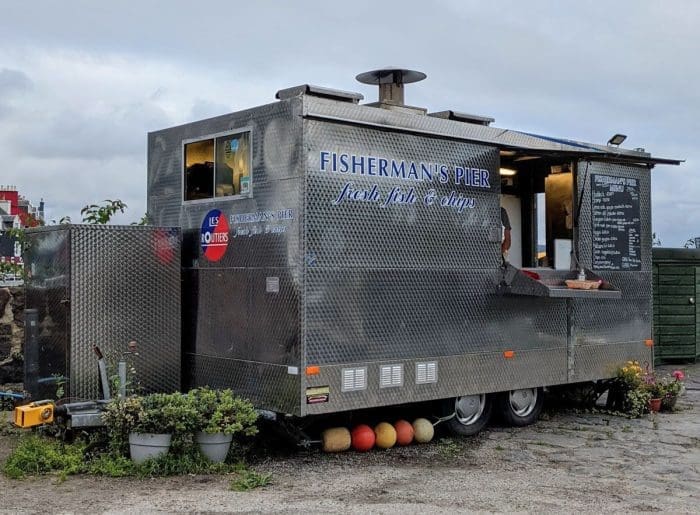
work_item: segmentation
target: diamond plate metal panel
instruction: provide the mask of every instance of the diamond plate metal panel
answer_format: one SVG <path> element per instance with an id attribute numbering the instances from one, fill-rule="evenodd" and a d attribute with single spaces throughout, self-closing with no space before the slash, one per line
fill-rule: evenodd
<path id="1" fill-rule="evenodd" d="M 547 298 L 523 299 L 495 295 L 497 273 L 429 270 L 389 270 L 385 269 L 339 270 L 308 268 L 306 280 L 306 363 L 321 365 L 369 361 L 443 356 L 511 349 L 541 349 L 566 348 L 566 308 L 564 300 Z"/>
<path id="2" fill-rule="evenodd" d="M 415 362 L 402 360 L 404 375 L 402 387 L 380 388 L 381 366 L 397 362 L 381 362 L 321 367 L 319 375 L 306 379 L 308 387 L 319 386 L 330 386 L 329 402 L 325 403 L 304 405 L 302 410 L 305 415 L 317 414 L 447 398 L 461 395 L 502 391 L 508 388 L 514 389 L 567 383 L 566 368 L 567 356 L 565 348 L 516 351 L 514 359 L 505 359 L 500 352 L 473 354 L 436 358 L 440 379 L 437 383 L 416 384 Z M 342 369 L 349 366 L 367 366 L 367 388 L 359 391 L 342 391 Z"/>
<path id="3" fill-rule="evenodd" d="M 642 272 L 651 272 L 651 255 L 652 251 L 651 224 L 651 186 L 650 169 L 604 162 L 588 161 L 580 161 L 577 168 L 577 192 L 583 191 L 581 213 L 578 230 L 580 261 L 582 265 L 588 268 L 592 268 L 592 240 L 591 203 L 591 175 L 596 174 L 607 175 L 616 177 L 637 178 L 640 182 L 640 204 L 641 250 Z M 600 271 L 601 276 L 605 271 Z"/>
<path id="4" fill-rule="evenodd" d="M 296 415 L 301 415 L 300 398 L 300 375 L 296 374 L 290 374 L 288 367 L 278 365 L 195 354 L 186 354 L 185 365 L 192 386 L 209 386 L 213 388 L 231 388 L 238 394 L 250 399 L 256 407 Z"/>
<path id="5" fill-rule="evenodd" d="M 299 366 L 299 356 L 298 289 L 295 285 L 295 279 L 286 268 L 265 268 L 261 269 L 199 269 L 198 291 L 202 293 L 198 297 L 195 344 L 190 347 L 195 353 L 226 359 L 245 360 L 278 365 Z M 269 276 L 279 280 L 278 292 L 267 292 L 266 281 Z"/>
<path id="6" fill-rule="evenodd" d="M 25 282 L 25 309 L 36 309 L 38 313 L 39 336 L 36 340 L 26 339 L 24 348 L 25 364 L 24 388 L 35 399 L 55 398 L 57 387 L 54 377 L 69 378 L 68 366 L 70 349 L 70 310 L 68 301 L 70 297 L 70 233 L 66 230 L 55 230 L 37 229 L 27 231 L 27 240 L 28 248 L 24 256 L 29 276 Z"/>
<path id="7" fill-rule="evenodd" d="M 607 378 L 615 376 L 617 368 L 629 360 L 635 360 L 643 364 L 653 365 L 652 349 L 646 346 L 642 340 L 633 342 L 584 346 L 578 346 L 575 350 L 575 357 L 576 369 L 569 382 L 580 382 Z"/>
<path id="8" fill-rule="evenodd" d="M 300 259 L 300 217 L 302 212 L 299 208 L 303 185 L 301 179 L 294 178 L 271 181 L 256 185 L 253 200 L 241 200 L 239 203 L 208 207 L 220 210 L 227 219 L 229 227 L 229 235 L 228 246 L 222 258 L 215 262 L 209 261 L 204 257 L 200 244 L 200 228 L 207 212 L 202 213 L 200 218 L 187 220 L 188 226 L 196 226 L 195 230 L 187 231 L 188 237 L 185 241 L 192 246 L 186 251 L 189 256 L 193 256 L 195 261 L 185 264 L 199 269 L 212 268 L 298 267 Z M 284 211 L 284 216 L 291 216 L 291 219 L 279 219 L 279 211 Z M 194 216 L 195 212 L 190 212 L 188 216 Z M 252 216 L 240 218 L 243 214 Z"/>
<path id="9" fill-rule="evenodd" d="M 98 345 L 106 356 L 119 357 L 129 339 L 138 342 L 138 356 L 132 358 L 138 379 L 144 391 L 175 391 L 180 389 L 180 234 L 178 229 L 168 228 L 127 226 L 71 226 L 71 358 L 71 396 L 94 398 L 99 396 L 99 384 L 93 345 Z"/>
<path id="10" fill-rule="evenodd" d="M 572 301 L 572 335 L 576 345 L 598 345 L 604 343 L 616 343 L 634 341 L 642 341 L 651 337 L 653 316 L 653 309 L 651 295 L 651 273 L 643 272 L 607 272 L 600 275 L 621 290 L 622 298 L 617 300 L 591 299 Z"/>
<path id="11" fill-rule="evenodd" d="M 206 384 L 231 388 L 255 400 L 261 406 L 285 412 L 299 413 L 299 377 L 291 381 L 287 379 L 287 366 L 300 369 L 300 298 L 302 275 L 300 269 L 300 229 L 303 218 L 302 200 L 303 191 L 301 98 L 292 98 L 280 102 L 149 134 L 149 212 L 158 221 L 173 221 L 183 226 L 183 261 L 185 281 L 185 347 L 191 355 L 192 372 L 186 374 L 188 385 Z M 182 203 L 182 140 L 198 138 L 238 128 L 250 128 L 252 144 L 252 197 L 238 199 L 220 198 L 207 201 Z M 207 213 L 213 209 L 220 210 L 228 223 L 228 244 L 223 257 L 215 261 L 207 260 L 200 246 L 200 228 Z M 283 378 L 276 375 L 281 369 Z"/>
<path id="12" fill-rule="evenodd" d="M 618 300 L 573 300 L 571 313 L 573 366 L 570 381 L 580 381 L 614 376 L 616 367 L 630 359 L 641 359 L 648 361 L 649 349 L 644 346 L 644 340 L 652 338 L 652 324 L 653 320 L 651 263 L 652 245 L 651 230 L 650 169 L 607 163 L 581 161 L 577 166 L 577 189 L 583 192 L 581 214 L 578 232 L 581 264 L 589 269 L 592 265 L 591 184 L 591 174 L 597 174 L 638 179 L 640 183 L 641 271 L 594 271 L 621 291 L 622 298 Z"/>
<path id="13" fill-rule="evenodd" d="M 309 121 L 306 125 L 307 148 L 306 221 L 305 232 L 306 254 L 317 266 L 346 267 L 428 268 L 496 268 L 500 259 L 500 242 L 488 241 L 489 232 L 501 227 L 499 198 L 498 151 L 494 148 L 403 134 L 393 134 L 348 126 Z M 319 155 L 324 150 L 363 155 L 379 155 L 387 159 L 444 164 L 451 168 L 456 166 L 489 170 L 491 188 L 486 189 L 454 184 L 454 178 L 443 184 L 434 176 L 433 181 L 410 181 L 386 177 L 375 177 L 320 171 Z M 341 200 L 339 205 L 334 205 L 347 182 L 353 189 L 370 191 L 375 184 L 381 199 L 376 202 Z M 474 207 L 461 210 L 437 205 L 444 198 L 450 198 L 451 194 L 475 199 Z M 406 193 L 412 190 L 415 197 L 413 204 L 384 205 L 394 187 Z M 435 198 L 433 205 L 426 205 L 423 201 L 432 190 Z"/>
<path id="14" fill-rule="evenodd" d="M 148 134 L 148 213 L 154 224 L 180 226 L 184 229 L 199 228 L 205 214 L 211 209 L 224 207 L 228 210 L 243 213 L 269 208 L 269 203 L 260 199 L 259 190 L 265 182 L 299 176 L 301 172 L 298 166 L 302 149 L 301 144 L 301 98 L 287 100 L 155 132 Z M 250 128 L 252 135 L 252 199 L 234 199 L 220 198 L 207 202 L 182 203 L 183 168 L 182 163 L 182 141 L 242 128 Z"/>

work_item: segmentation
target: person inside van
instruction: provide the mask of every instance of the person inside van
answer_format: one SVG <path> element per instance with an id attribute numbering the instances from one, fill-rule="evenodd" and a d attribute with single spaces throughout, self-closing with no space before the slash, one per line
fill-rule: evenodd
<path id="1" fill-rule="evenodd" d="M 508 252 L 511 246 L 511 226 L 507 212 L 505 208 L 501 207 L 501 219 L 503 230 L 503 238 L 501 246 L 501 251 L 504 258 L 508 255 Z"/>

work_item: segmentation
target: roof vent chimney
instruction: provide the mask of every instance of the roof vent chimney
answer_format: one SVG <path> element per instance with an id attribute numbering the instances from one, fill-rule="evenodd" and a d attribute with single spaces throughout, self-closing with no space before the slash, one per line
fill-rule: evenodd
<path id="1" fill-rule="evenodd" d="M 378 102 L 365 105 L 381 108 L 424 114 L 428 111 L 423 108 L 408 106 L 404 104 L 404 84 L 414 83 L 422 80 L 426 78 L 427 74 L 417 71 L 392 67 L 387 67 L 380 69 L 374 70 L 359 74 L 355 78 L 360 82 L 366 84 L 379 85 L 379 95 Z"/>

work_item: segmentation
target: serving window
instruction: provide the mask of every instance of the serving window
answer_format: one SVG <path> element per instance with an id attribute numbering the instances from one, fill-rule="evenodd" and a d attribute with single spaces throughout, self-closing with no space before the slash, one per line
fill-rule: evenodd
<path id="1" fill-rule="evenodd" d="M 183 198 L 185 202 L 218 198 L 247 198 L 251 196 L 252 189 L 251 178 L 252 163 L 251 158 L 251 131 L 239 131 L 239 132 L 216 135 L 207 138 L 194 141 L 187 141 L 183 143 L 184 183 L 184 193 Z"/>
<path id="2" fill-rule="evenodd" d="M 560 157 L 549 157 L 542 155 L 513 155 L 506 151 L 501 151 L 501 178 L 502 204 L 511 219 L 512 231 L 512 252 L 508 256 L 509 262 L 519 268 L 530 268 L 541 267 L 567 270 L 577 267 L 577 257 L 574 253 L 574 224 L 577 213 L 577 201 L 574 184 L 577 162 L 564 160 Z"/>

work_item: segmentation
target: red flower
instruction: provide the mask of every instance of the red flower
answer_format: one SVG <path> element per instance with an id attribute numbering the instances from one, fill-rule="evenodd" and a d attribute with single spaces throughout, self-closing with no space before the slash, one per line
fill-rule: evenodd
<path id="1" fill-rule="evenodd" d="M 676 380 L 681 381 L 685 378 L 685 375 L 683 371 L 679 370 L 675 370 L 672 374 L 673 376 Z"/>

